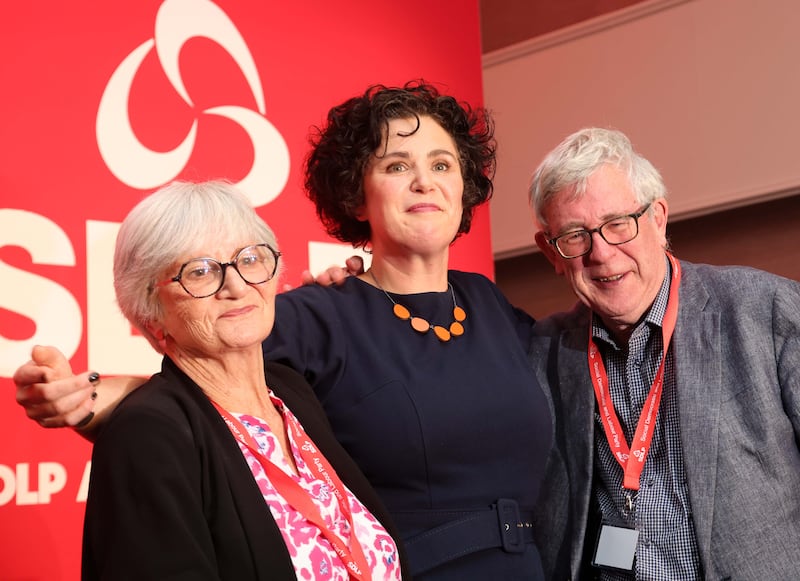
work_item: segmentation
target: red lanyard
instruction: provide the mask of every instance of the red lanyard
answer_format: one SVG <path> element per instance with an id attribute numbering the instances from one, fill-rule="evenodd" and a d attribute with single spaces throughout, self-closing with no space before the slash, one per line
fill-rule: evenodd
<path id="1" fill-rule="evenodd" d="M 642 410 L 632 444 L 634 448 L 631 452 L 625 440 L 620 423 L 609 394 L 607 373 L 603 362 L 592 336 L 592 325 L 590 320 L 589 333 L 588 361 L 595 393 L 599 407 L 607 440 L 614 456 L 624 471 L 623 487 L 629 490 L 638 490 L 640 477 L 651 444 L 662 393 L 665 364 L 670 341 L 676 325 L 679 298 L 678 291 L 681 276 L 680 265 L 671 254 L 666 253 L 672 268 L 672 277 L 667 306 L 662 325 L 663 355 L 653 383 Z"/>
<path id="2" fill-rule="evenodd" d="M 259 461 L 271 483 L 279 494 L 306 519 L 317 526 L 330 543 L 335 551 L 347 568 L 351 578 L 370 580 L 371 576 L 362 548 L 357 539 L 348 500 L 342 483 L 329 463 L 320 452 L 291 413 L 283 414 L 285 422 L 299 448 L 300 455 L 308 468 L 316 478 L 324 480 L 332 490 L 339 502 L 340 510 L 349 523 L 351 533 L 349 547 L 326 524 L 316 505 L 307 492 L 287 474 L 261 453 L 256 442 L 240 421 L 212 401 L 236 439 L 247 447 Z"/>

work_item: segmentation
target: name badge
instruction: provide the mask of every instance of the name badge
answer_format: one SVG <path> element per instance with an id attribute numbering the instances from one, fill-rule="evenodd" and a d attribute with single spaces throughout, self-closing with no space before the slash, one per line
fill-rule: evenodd
<path id="1" fill-rule="evenodd" d="M 592 563 L 596 567 L 627 571 L 632 571 L 633 567 L 639 533 L 636 529 L 603 524 L 601 527 Z"/>

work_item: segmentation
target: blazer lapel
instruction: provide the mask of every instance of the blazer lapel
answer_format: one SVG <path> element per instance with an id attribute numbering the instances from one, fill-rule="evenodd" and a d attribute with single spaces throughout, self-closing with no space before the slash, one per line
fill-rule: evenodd
<path id="1" fill-rule="evenodd" d="M 594 467 L 594 395 L 590 380 L 587 357 L 588 318 L 583 318 L 583 324 L 565 330 L 560 339 L 558 373 L 563 413 L 566 417 L 564 424 L 570 427 L 570 432 L 567 436 L 568 447 L 567 462 L 570 474 L 570 484 L 577 531 L 587 531 Z M 572 557 L 572 573 L 578 575 L 583 555 L 585 538 L 581 537 L 573 546 Z"/>
<path id="2" fill-rule="evenodd" d="M 709 563 L 716 475 L 721 389 L 721 363 L 720 314 L 706 309 L 709 296 L 704 286 L 692 276 L 692 271 L 686 268 L 680 291 L 680 311 L 672 343 L 675 360 L 676 385 L 680 418 L 681 440 L 689 494 L 701 560 Z"/>

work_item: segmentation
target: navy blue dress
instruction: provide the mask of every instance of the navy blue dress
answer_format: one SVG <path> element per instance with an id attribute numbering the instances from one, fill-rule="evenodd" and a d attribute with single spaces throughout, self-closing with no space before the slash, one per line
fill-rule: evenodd
<path id="1" fill-rule="evenodd" d="M 277 296 L 275 329 L 264 344 L 265 358 L 285 363 L 307 376 L 325 410 L 338 440 L 357 462 L 387 507 L 407 545 L 414 545 L 413 536 L 475 514 L 475 528 L 456 527 L 436 539 L 420 537 L 415 544 L 422 549 L 423 570 L 414 579 L 542 579 L 538 552 L 532 542 L 472 550 L 485 535 L 497 534 L 485 517 L 500 499 L 511 499 L 524 515 L 536 502 L 551 442 L 551 419 L 546 401 L 526 356 L 533 319 L 511 306 L 492 282 L 482 275 L 453 271 L 448 272 L 458 305 L 466 310 L 465 334 L 442 343 L 431 331 L 422 335 L 393 315 L 391 302 L 382 291 L 354 277 L 337 287 L 307 286 Z M 391 296 L 414 314 L 446 327 L 452 322 L 453 301 L 449 292 Z M 426 553 L 443 541 L 451 555 L 443 565 Z M 410 567 L 415 568 L 414 551 L 409 550 Z"/>

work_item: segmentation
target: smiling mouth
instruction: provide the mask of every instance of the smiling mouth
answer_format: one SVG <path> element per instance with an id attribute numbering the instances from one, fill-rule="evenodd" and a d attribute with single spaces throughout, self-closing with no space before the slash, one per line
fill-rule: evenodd
<path id="1" fill-rule="evenodd" d="M 416 204 L 407 209 L 409 212 L 430 211 L 438 211 L 439 209 L 437 205 L 431 204 Z"/>
<path id="2" fill-rule="evenodd" d="M 253 308 L 249 306 L 245 306 L 247 307 L 242 307 L 230 310 L 223 314 L 223 318 L 228 317 L 238 317 L 244 314 L 249 313 Z"/>
<path id="3" fill-rule="evenodd" d="M 624 275 L 620 274 L 619 275 L 615 275 L 610 277 L 598 277 L 596 280 L 600 282 L 615 282 L 622 279 Z"/>

